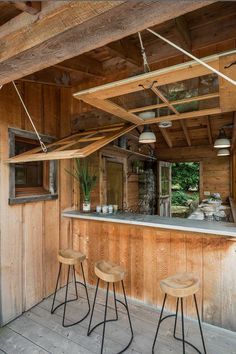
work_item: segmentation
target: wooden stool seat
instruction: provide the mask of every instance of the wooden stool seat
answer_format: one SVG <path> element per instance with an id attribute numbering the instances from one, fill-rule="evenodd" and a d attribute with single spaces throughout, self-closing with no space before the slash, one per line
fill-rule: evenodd
<path id="1" fill-rule="evenodd" d="M 160 286 L 163 292 L 166 294 L 179 298 L 188 296 L 193 295 L 200 289 L 200 283 L 198 278 L 192 273 L 178 273 L 165 279 L 160 282 Z"/>
<path id="2" fill-rule="evenodd" d="M 66 249 L 62 250 L 59 250 L 58 256 L 57 257 L 59 262 L 63 264 L 70 265 L 75 265 L 84 261 L 86 257 L 85 255 L 78 251 L 74 251 L 73 249 Z"/>
<path id="3" fill-rule="evenodd" d="M 106 282 L 116 282 L 121 281 L 124 279 L 125 275 L 125 271 L 122 266 L 116 264 L 109 261 L 102 260 L 95 263 L 95 273 L 97 276 L 99 278 Z"/>

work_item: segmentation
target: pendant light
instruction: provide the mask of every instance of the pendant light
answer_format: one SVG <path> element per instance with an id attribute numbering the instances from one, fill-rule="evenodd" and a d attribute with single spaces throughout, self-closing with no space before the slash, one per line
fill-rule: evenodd
<path id="1" fill-rule="evenodd" d="M 139 139 L 139 143 L 146 143 L 144 144 L 151 143 L 155 143 L 156 141 L 156 137 L 155 135 L 151 130 L 149 125 L 145 125 L 142 133 L 140 134 Z"/>
<path id="2" fill-rule="evenodd" d="M 225 131 L 222 127 L 219 132 L 219 134 L 214 144 L 214 148 L 226 148 L 230 147 L 231 143 L 230 145 L 230 141 L 226 136 Z"/>
<path id="3" fill-rule="evenodd" d="M 221 157 L 222 156 L 229 156 L 230 154 L 230 153 L 229 149 L 222 148 L 224 149 L 219 149 L 217 153 L 217 156 Z"/>

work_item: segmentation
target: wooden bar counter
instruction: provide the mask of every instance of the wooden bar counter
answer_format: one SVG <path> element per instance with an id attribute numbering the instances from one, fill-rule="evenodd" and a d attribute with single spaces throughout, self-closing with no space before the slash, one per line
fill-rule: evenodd
<path id="1" fill-rule="evenodd" d="M 163 218 L 156 216 L 150 216 L 131 214 L 126 213 L 114 215 L 83 214 L 76 211 L 65 211 L 62 216 L 71 218 L 74 249 L 83 251 L 87 255 L 86 274 L 89 283 L 94 285 L 96 280 L 94 274 L 94 264 L 97 260 L 106 259 L 122 264 L 128 272 L 125 283 L 128 296 L 153 306 L 161 306 L 163 295 L 159 286 L 160 280 L 174 273 L 187 271 L 196 273 L 201 281 L 201 289 L 197 296 L 203 321 L 236 331 L 236 224 L 199 221 L 173 218 Z M 188 300 L 187 313 L 190 317 L 195 315 L 192 301 Z M 167 304 L 170 311 L 174 310 L 175 304 L 171 300 Z"/>

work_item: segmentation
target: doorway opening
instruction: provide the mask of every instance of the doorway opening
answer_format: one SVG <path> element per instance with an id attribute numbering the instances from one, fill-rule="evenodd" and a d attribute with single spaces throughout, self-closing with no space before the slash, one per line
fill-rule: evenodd
<path id="1" fill-rule="evenodd" d="M 186 218 L 197 208 L 199 204 L 200 192 L 200 162 L 177 162 L 172 164 L 171 168 L 172 172 L 171 195 L 171 213 L 172 217 L 177 217 Z"/>

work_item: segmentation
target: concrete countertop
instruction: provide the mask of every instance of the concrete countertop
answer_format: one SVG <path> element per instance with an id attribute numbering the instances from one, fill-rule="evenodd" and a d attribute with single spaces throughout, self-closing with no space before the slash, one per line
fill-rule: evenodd
<path id="1" fill-rule="evenodd" d="M 174 218 L 162 217 L 155 215 L 146 215 L 129 213 L 123 212 L 119 212 L 116 214 L 100 214 L 95 212 L 93 213 L 84 213 L 74 210 L 70 210 L 66 211 L 63 211 L 62 216 L 67 217 L 79 219 L 94 220 L 108 222 L 120 223 L 124 224 L 137 225 L 160 228 L 177 230 L 184 231 L 197 232 L 201 233 L 219 235 L 229 237 L 236 237 L 236 223 L 209 222 L 202 220 L 193 220 L 178 218 Z"/>

